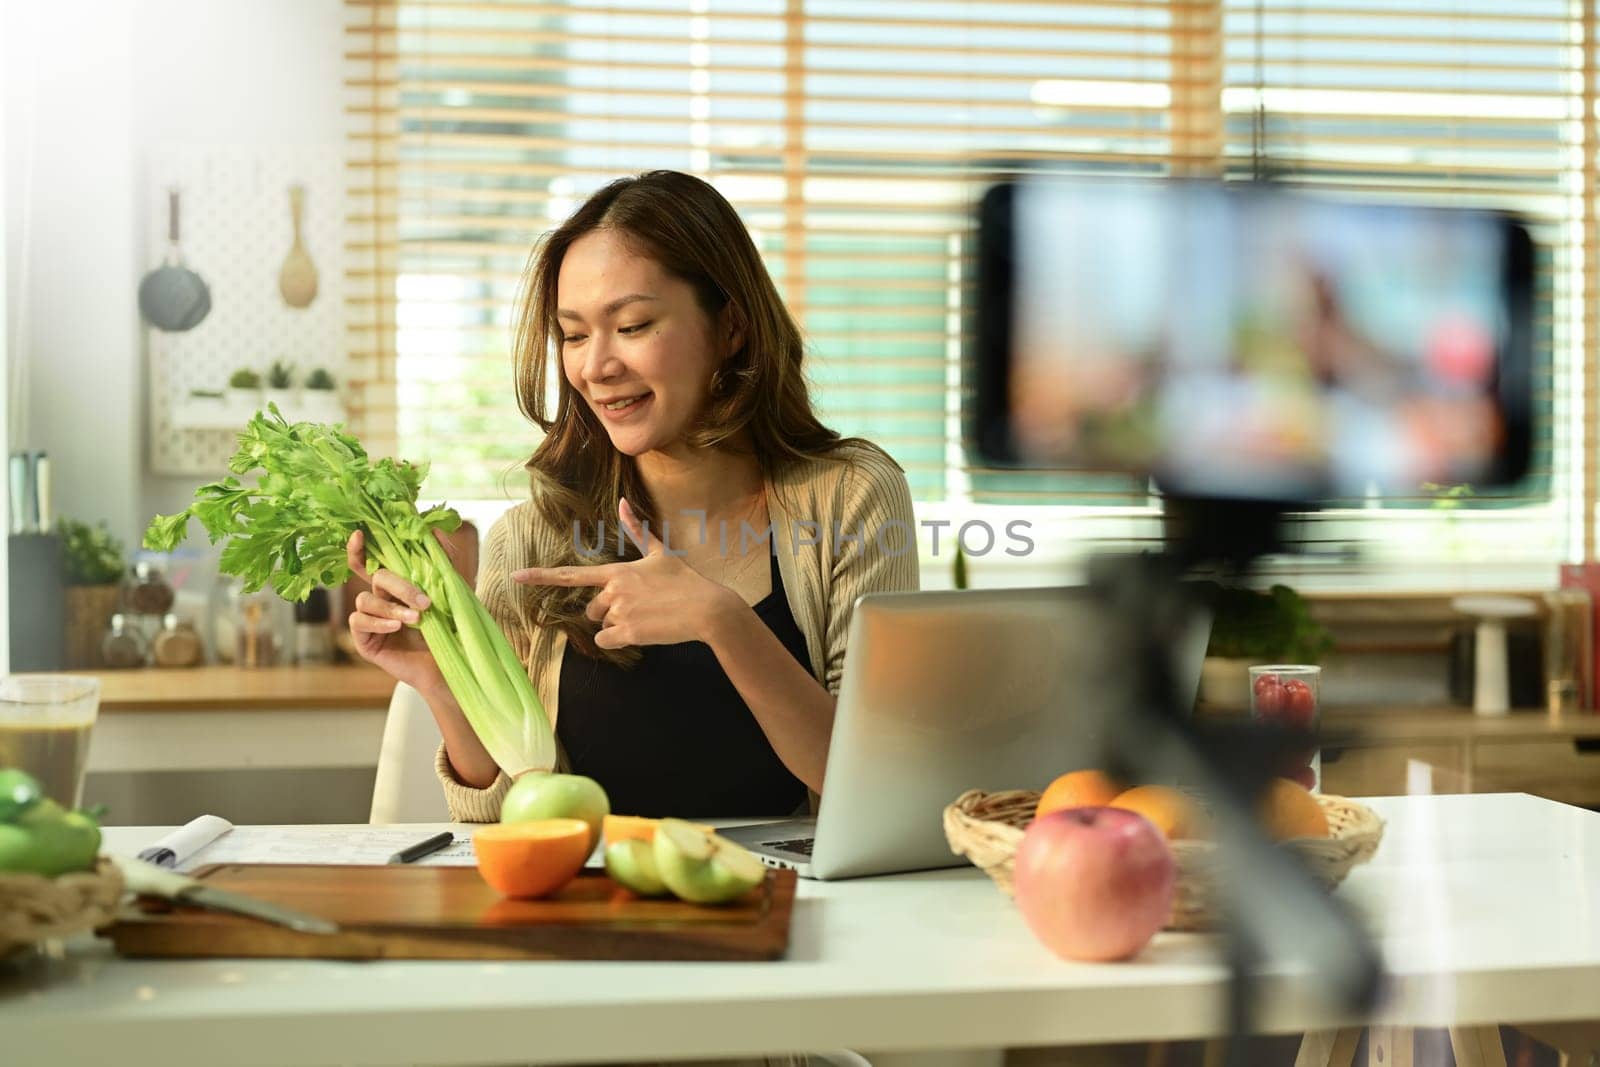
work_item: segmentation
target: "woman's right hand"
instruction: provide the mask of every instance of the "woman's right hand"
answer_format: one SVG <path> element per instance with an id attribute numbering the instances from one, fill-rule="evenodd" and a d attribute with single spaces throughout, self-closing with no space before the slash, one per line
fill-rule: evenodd
<path id="1" fill-rule="evenodd" d="M 348 562 L 353 573 L 370 583 L 371 589 L 358 594 L 348 622 L 357 653 L 395 679 L 412 687 L 425 695 L 444 687 L 443 677 L 419 630 L 414 625 L 429 607 L 429 599 L 415 585 L 393 573 L 380 569 L 368 573 L 365 560 L 363 531 L 356 530 L 347 543 Z"/>

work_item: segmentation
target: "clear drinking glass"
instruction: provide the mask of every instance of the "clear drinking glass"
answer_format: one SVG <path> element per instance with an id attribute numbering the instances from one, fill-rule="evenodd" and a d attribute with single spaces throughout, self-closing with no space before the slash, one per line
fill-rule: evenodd
<path id="1" fill-rule="evenodd" d="M 1317 732 L 1320 727 L 1320 666 L 1277 664 L 1250 667 L 1250 705 L 1252 718 L 1279 722 L 1286 726 Z M 1320 791 L 1320 749 L 1313 744 L 1302 752 L 1289 754 L 1277 772 L 1280 776 L 1295 780 L 1313 792 Z"/>
<path id="2" fill-rule="evenodd" d="M 97 717 L 100 698 L 100 682 L 97 678 L 62 675 L 14 675 L 0 678 L 0 768 L 18 768 L 38 779 L 46 795 L 69 809 L 80 805 L 92 727 Z"/>

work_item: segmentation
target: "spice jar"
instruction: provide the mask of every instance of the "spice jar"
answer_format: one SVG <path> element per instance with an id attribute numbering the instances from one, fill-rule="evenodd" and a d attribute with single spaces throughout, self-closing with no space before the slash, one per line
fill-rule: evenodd
<path id="1" fill-rule="evenodd" d="M 166 579 L 164 569 L 157 561 L 141 560 L 135 564 L 134 578 L 127 591 L 126 604 L 129 612 L 140 615 L 163 616 L 170 612 L 175 598 L 173 589 Z"/>
<path id="2" fill-rule="evenodd" d="M 295 661 L 300 664 L 323 664 L 332 662 L 333 642 L 330 626 L 331 611 L 328 590 L 321 586 L 312 590 L 305 601 L 294 605 L 295 633 Z"/>
<path id="3" fill-rule="evenodd" d="M 137 631 L 129 626 L 127 618 L 121 613 L 112 615 L 107 633 L 103 639 L 101 648 L 102 658 L 107 667 L 118 669 L 133 668 L 145 665 L 147 659 L 144 639 Z"/>
<path id="4" fill-rule="evenodd" d="M 152 653 L 155 664 L 162 667 L 194 667 L 202 661 L 202 641 L 189 620 L 180 620 L 176 615 L 169 614 L 164 617 L 162 629 L 153 642 Z"/>
<path id="5" fill-rule="evenodd" d="M 273 666 L 279 662 L 287 644 L 276 624 L 274 605 L 265 592 L 241 595 L 237 603 L 238 616 L 235 620 L 235 652 L 234 661 L 238 666 L 250 668 Z"/>

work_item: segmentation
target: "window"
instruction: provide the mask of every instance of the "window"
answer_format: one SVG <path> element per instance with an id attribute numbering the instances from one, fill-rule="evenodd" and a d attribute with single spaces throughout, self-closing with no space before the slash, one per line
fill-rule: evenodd
<path id="1" fill-rule="evenodd" d="M 1255 175 L 1351 195 L 1516 207 L 1533 219 L 1542 250 L 1543 418 L 1537 475 L 1510 495 L 1451 497 L 1356 501 L 1308 521 L 1307 538 L 1336 544 L 1382 521 L 1389 554 L 1438 554 L 1440 524 L 1449 524 L 1457 556 L 1478 552 L 1548 563 L 1571 554 L 1582 536 L 1585 413 L 1581 400 L 1594 266 L 1591 182 L 1594 100 L 1582 43 L 1591 14 L 1564 0 L 1528 0 L 1507 15 L 1489 0 L 1126 0 L 972 3 L 953 0 L 570 0 L 564 3 L 347 0 L 352 164 L 350 324 L 361 430 L 375 445 L 433 461 L 430 493 L 455 500 L 517 496 L 534 439 L 509 394 L 509 317 L 521 270 L 534 239 L 610 178 L 659 166 L 688 170 L 712 180 L 742 212 L 810 342 L 814 393 L 829 425 L 882 442 L 905 466 L 920 507 L 940 515 L 997 507 L 1051 516 L 1079 535 L 1122 539 L 1153 535 L 1160 504 L 1142 483 L 1114 475 L 990 471 L 971 463 L 960 442 L 962 318 L 970 311 L 971 202 L 994 176 L 1038 166 L 1094 173 Z"/>

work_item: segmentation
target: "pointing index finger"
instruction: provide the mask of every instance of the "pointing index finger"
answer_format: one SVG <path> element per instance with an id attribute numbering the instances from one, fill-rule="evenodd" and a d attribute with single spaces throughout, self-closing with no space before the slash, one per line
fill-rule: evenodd
<path id="1" fill-rule="evenodd" d="M 566 566 L 550 568 L 529 568 L 513 571 L 511 575 L 512 580 L 522 584 L 572 587 L 605 585 L 615 573 L 616 564 L 601 564 L 589 566 Z"/>

